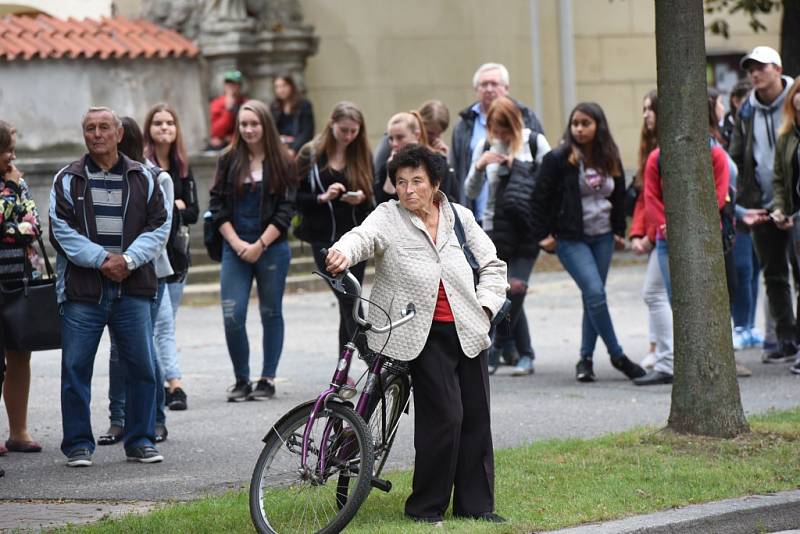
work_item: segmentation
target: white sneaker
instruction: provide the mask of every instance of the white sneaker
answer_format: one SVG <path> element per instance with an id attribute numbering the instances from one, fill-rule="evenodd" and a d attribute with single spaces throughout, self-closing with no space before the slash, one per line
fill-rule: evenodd
<path id="1" fill-rule="evenodd" d="M 657 360 L 655 352 L 648 352 L 642 359 L 640 363 L 641 367 L 649 370 L 653 368 Z"/>
<path id="2" fill-rule="evenodd" d="M 736 351 L 741 350 L 745 348 L 749 345 L 750 338 L 749 333 L 744 327 L 735 327 L 733 331 L 733 340 L 732 338 L 733 345 L 733 349 Z"/>

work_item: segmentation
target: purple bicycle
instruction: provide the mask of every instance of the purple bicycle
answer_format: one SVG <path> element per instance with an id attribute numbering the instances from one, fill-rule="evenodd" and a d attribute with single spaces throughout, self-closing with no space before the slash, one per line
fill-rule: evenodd
<path id="1" fill-rule="evenodd" d="M 257 461 L 250 483 L 250 512 L 253 523 L 259 533 L 339 533 L 353 518 L 373 487 L 389 492 L 392 482 L 379 478 L 395 438 L 401 415 L 408 412 L 411 390 L 407 364 L 370 350 L 366 345 L 365 332 L 388 333 L 411 320 L 415 314 L 414 303 L 408 303 L 402 317 L 394 321 L 387 316 L 387 325 L 376 327 L 360 317 L 361 285 L 348 270 L 335 277 L 322 273 L 316 273 L 327 281 L 334 290 L 353 299 L 353 317 L 358 325 L 352 339 L 345 345 L 329 386 L 315 399 L 298 405 L 280 418 L 263 439 L 265 445 Z M 368 365 L 368 370 L 355 386 L 348 382 L 348 374 L 355 349 Z M 355 407 L 351 401 L 365 376 L 366 380 Z"/>

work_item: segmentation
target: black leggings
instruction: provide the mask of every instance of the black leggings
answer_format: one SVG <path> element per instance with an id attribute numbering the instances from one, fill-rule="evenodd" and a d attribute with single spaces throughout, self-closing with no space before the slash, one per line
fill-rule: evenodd
<path id="1" fill-rule="evenodd" d="M 338 293 L 334 292 L 339 304 L 339 313 L 340 317 L 338 338 L 339 342 L 339 351 L 341 351 L 345 344 L 351 339 L 356 327 L 356 323 L 352 315 L 352 310 L 353 302 L 351 298 L 345 297 Z M 316 267 L 325 273 L 325 258 L 322 254 L 321 249 L 330 247 L 333 243 L 315 242 L 311 244 Z M 365 261 L 349 268 L 350 272 L 356 277 L 360 284 L 363 284 L 366 267 L 366 261 Z M 363 312 L 359 303 L 359 315 L 363 316 Z M 339 355 L 337 351 L 337 359 Z"/>

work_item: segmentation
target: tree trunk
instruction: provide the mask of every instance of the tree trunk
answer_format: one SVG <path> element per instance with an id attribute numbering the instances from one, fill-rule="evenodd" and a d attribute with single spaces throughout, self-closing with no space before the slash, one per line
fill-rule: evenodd
<path id="1" fill-rule="evenodd" d="M 669 261 L 673 291 L 674 339 L 675 358 L 671 408 L 668 427 L 677 432 L 722 437 L 732 437 L 749 430 L 742 408 L 733 355 L 729 302 L 724 273 L 719 211 L 717 205 L 710 157 L 704 33 L 702 0 L 656 0 L 655 4 L 658 94 L 659 98 L 659 142 L 661 149 L 661 167 L 669 242 Z"/>
<path id="2" fill-rule="evenodd" d="M 800 3 L 796 0 L 784 0 L 783 6 L 781 29 L 781 55 L 783 66 L 783 73 L 789 76 L 794 77 L 800 75 Z"/>

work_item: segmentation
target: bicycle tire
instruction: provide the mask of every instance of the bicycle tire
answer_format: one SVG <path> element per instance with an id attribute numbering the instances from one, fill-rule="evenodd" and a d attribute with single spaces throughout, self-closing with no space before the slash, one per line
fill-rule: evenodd
<path id="1" fill-rule="evenodd" d="M 313 405 L 298 407 L 270 432 L 255 467 L 250 484 L 249 499 L 251 519 L 257 531 L 264 534 L 305 533 L 313 532 L 323 534 L 340 532 L 352 519 L 371 490 L 371 469 L 361 469 L 362 465 L 374 466 L 373 441 L 365 422 L 353 409 L 336 402 L 330 402 L 317 415 L 310 436 L 307 466 L 305 472 L 301 467 L 301 449 L 304 429 L 313 409 Z M 319 459 L 325 428 L 329 425 L 333 431 L 324 444 L 325 453 L 335 460 L 321 472 Z M 342 476 L 348 481 L 345 490 L 350 492 L 344 496 L 337 495 Z M 343 452 L 348 446 L 356 450 Z M 347 458 L 336 458 L 344 452 Z"/>
<path id="2" fill-rule="evenodd" d="M 373 438 L 373 446 L 375 461 L 373 472 L 373 476 L 379 476 L 387 460 L 396 435 L 396 427 L 400 418 L 404 412 L 411 392 L 410 378 L 406 374 L 401 375 L 384 371 L 381 374 L 384 395 L 373 395 L 368 405 L 364 416 Z M 386 406 L 385 427 L 382 418 L 382 406 Z"/>

